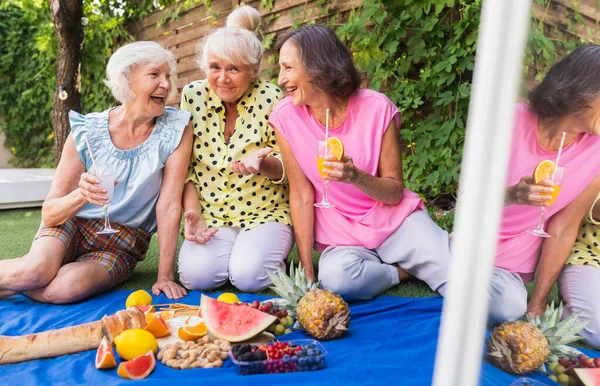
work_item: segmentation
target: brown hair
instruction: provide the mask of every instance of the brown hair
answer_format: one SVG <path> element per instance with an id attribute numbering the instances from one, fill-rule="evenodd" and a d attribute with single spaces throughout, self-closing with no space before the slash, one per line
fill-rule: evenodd
<path id="1" fill-rule="evenodd" d="M 279 50 L 288 40 L 299 48 L 302 62 L 315 86 L 327 93 L 339 97 L 348 96 L 358 89 L 361 83 L 361 76 L 353 63 L 350 53 L 331 29 L 320 25 L 310 25 L 298 29 L 289 31 L 278 39 L 276 49 Z"/>

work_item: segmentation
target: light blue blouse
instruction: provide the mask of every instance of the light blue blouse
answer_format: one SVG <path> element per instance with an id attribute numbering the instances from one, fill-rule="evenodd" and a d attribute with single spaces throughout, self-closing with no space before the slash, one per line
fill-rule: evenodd
<path id="1" fill-rule="evenodd" d="M 151 134 L 143 143 L 132 149 L 124 150 L 118 149 L 112 142 L 108 128 L 108 118 L 110 109 L 100 113 L 92 113 L 85 115 L 70 111 L 69 116 L 73 138 L 79 155 L 88 172 L 94 173 L 92 162 L 85 140 L 86 134 L 90 143 L 97 166 L 111 169 L 118 183 L 115 187 L 113 199 L 110 206 L 110 221 L 133 228 L 140 228 L 152 234 L 156 232 L 157 228 L 155 208 L 161 187 L 164 166 L 168 158 L 180 143 L 184 130 L 190 120 L 190 113 L 166 107 L 163 114 L 157 118 L 155 126 Z M 87 203 L 75 216 L 89 219 L 103 217 L 103 207 Z"/>

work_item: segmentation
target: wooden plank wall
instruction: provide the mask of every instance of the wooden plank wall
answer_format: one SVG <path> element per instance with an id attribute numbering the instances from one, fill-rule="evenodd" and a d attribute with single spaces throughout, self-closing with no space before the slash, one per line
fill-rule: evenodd
<path id="1" fill-rule="evenodd" d="M 178 4 L 173 5 L 162 11 L 154 13 L 132 28 L 132 32 L 137 40 L 153 40 L 159 42 L 174 52 L 178 59 L 178 72 L 174 85 L 179 93 L 172 103 L 177 107 L 181 90 L 189 82 L 204 78 L 204 74 L 199 70 L 195 62 L 196 45 L 211 28 L 223 26 L 226 18 L 240 0 L 213 0 L 211 8 L 207 9 L 201 1 L 195 4 L 188 9 L 180 11 L 177 21 L 167 17 L 177 8 Z M 582 37 L 593 42 L 600 42 L 600 0 L 551 0 L 539 5 L 533 0 L 532 15 L 535 21 L 542 23 L 547 35 L 553 35 L 555 29 L 563 31 L 566 38 Z M 333 0 L 324 3 L 330 9 L 323 11 L 323 5 L 316 0 L 274 0 L 272 9 L 261 8 L 259 0 L 254 0 L 246 3 L 259 9 L 263 22 L 271 20 L 264 27 L 264 34 L 275 33 L 277 36 L 291 27 L 297 19 L 320 20 L 338 14 L 344 19 L 350 10 L 358 6 L 363 0 Z M 538 69 L 531 65 L 527 83 L 529 88 L 535 84 L 534 78 Z M 261 69 L 275 67 L 276 63 L 267 63 L 267 59 L 272 51 L 264 53 Z M 574 21 L 574 14 L 582 15 L 583 23 Z M 167 23 L 160 23 L 164 18 Z"/>
<path id="2" fill-rule="evenodd" d="M 579 42 L 580 38 L 593 43 L 600 43 L 600 0 L 560 0 L 544 1 L 544 5 L 538 5 L 536 1 L 534 0 L 532 8 L 532 16 L 535 22 L 544 29 L 544 36 L 556 37 L 556 30 L 561 30 L 564 40 L 573 40 Z M 535 63 L 525 63 L 529 66 L 529 72 L 526 81 L 528 90 L 536 84 L 535 77 L 538 71 L 547 71 L 547 69 L 537 68 Z M 555 59 L 559 60 L 565 53 L 558 52 Z M 576 14 L 580 15 L 582 20 L 577 21 Z"/>
<path id="3" fill-rule="evenodd" d="M 188 9 L 180 11 L 176 22 L 165 17 L 171 14 L 178 5 L 173 5 L 144 19 L 140 24 L 132 27 L 131 31 L 137 40 L 151 40 L 156 41 L 172 51 L 178 59 L 178 72 L 174 81 L 174 85 L 177 89 L 177 97 L 170 103 L 175 106 L 179 104 L 181 89 L 188 83 L 205 77 L 195 62 L 196 48 L 199 42 L 212 28 L 224 26 L 226 18 L 238 4 L 238 0 L 213 0 L 211 6 L 208 10 L 201 1 Z M 325 3 L 326 9 L 316 0 L 273 0 L 273 9 L 267 9 L 260 7 L 260 0 L 255 0 L 244 3 L 258 9 L 261 14 L 263 33 L 265 35 L 273 33 L 277 36 L 291 27 L 296 20 L 313 20 L 325 22 L 325 19 L 338 15 L 341 21 L 347 16 L 349 11 L 358 5 L 363 0 L 333 0 Z M 274 67 L 277 63 L 267 63 L 268 57 L 274 51 L 267 51 L 263 56 L 261 69 Z M 164 17 L 168 22 L 161 23 Z M 264 22 L 271 20 L 265 26 Z"/>

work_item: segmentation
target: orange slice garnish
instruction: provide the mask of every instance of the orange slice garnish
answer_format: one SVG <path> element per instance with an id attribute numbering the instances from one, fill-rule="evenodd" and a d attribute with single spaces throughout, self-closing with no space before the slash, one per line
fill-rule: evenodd
<path id="1" fill-rule="evenodd" d="M 185 341 L 196 340 L 202 337 L 207 334 L 208 331 L 206 325 L 202 322 L 194 326 L 189 326 L 181 327 L 178 332 L 178 337 Z"/>
<path id="2" fill-rule="evenodd" d="M 144 329 L 152 334 L 156 338 L 164 337 L 170 333 L 170 329 L 169 327 L 160 315 L 158 315 L 155 313 L 147 313 L 146 318 L 147 324 Z"/>
<path id="3" fill-rule="evenodd" d="M 535 168 L 533 175 L 535 185 L 538 184 L 542 181 L 551 177 L 554 171 L 555 165 L 553 161 L 549 160 L 544 160 L 539 163 Z"/>
<path id="4" fill-rule="evenodd" d="M 327 143 L 328 148 L 330 153 L 339 161 L 341 161 L 344 155 L 344 148 L 343 144 L 339 138 L 335 137 L 329 137 Z"/>
<path id="5" fill-rule="evenodd" d="M 156 315 L 160 315 L 164 321 L 166 321 L 174 317 L 175 315 L 175 311 L 171 310 L 167 311 L 159 311 L 155 312 Z"/>

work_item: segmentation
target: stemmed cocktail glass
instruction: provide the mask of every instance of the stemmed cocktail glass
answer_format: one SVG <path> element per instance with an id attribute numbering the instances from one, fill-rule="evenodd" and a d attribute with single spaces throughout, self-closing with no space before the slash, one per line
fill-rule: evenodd
<path id="1" fill-rule="evenodd" d="M 102 230 L 97 232 L 97 234 L 112 234 L 120 231 L 112 228 L 110 224 L 109 217 L 109 208 L 113 198 L 114 192 L 114 176 L 111 170 L 106 168 L 101 169 L 97 176 L 101 183 L 98 186 L 106 190 L 106 194 L 108 198 L 108 202 L 103 205 L 105 221 L 105 226 Z"/>
<path id="2" fill-rule="evenodd" d="M 550 193 L 551 199 L 547 201 L 549 206 L 556 200 L 557 196 L 560 191 L 564 176 L 564 167 L 555 167 L 552 178 L 552 183 L 554 191 Z M 535 229 L 527 231 L 536 236 L 547 238 L 552 236 L 546 232 L 545 232 L 543 224 L 545 216 L 547 210 L 545 206 L 541 208 L 541 213 L 538 225 Z"/>
<path id="3" fill-rule="evenodd" d="M 327 195 L 328 181 L 329 180 L 325 179 L 326 175 L 323 170 L 324 166 L 323 164 L 327 155 L 330 155 L 330 152 L 326 140 L 319 140 L 317 150 L 317 159 L 318 169 L 320 174 L 323 179 L 324 188 L 323 193 L 322 200 L 319 202 L 314 204 L 315 207 L 322 208 L 333 208 L 336 206 L 328 202 Z"/>

